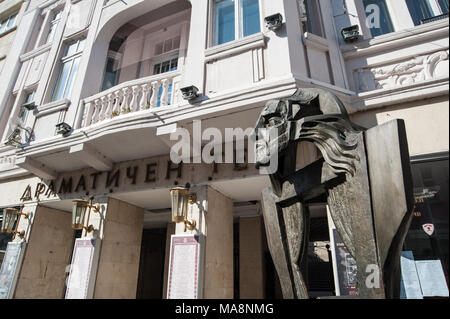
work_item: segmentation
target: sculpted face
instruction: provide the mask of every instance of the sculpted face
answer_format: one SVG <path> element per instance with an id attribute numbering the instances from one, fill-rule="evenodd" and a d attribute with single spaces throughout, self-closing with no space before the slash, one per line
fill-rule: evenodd
<path id="1" fill-rule="evenodd" d="M 273 156 L 277 156 L 285 150 L 289 142 L 289 133 L 290 125 L 287 120 L 288 108 L 285 102 L 281 100 L 272 100 L 267 103 L 259 118 L 255 128 L 256 138 L 255 148 L 256 160 L 256 168 L 267 166 L 270 166 L 270 161 Z"/>

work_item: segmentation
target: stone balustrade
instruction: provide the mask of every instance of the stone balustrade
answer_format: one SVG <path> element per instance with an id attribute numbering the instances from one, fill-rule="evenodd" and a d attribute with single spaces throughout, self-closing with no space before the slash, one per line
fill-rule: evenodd
<path id="1" fill-rule="evenodd" d="M 176 71 L 153 76 L 147 77 L 122 83 L 118 85 L 84 100 L 85 107 L 81 126 L 84 127 L 128 113 L 142 111 L 177 104 L 178 97 L 180 74 Z"/>

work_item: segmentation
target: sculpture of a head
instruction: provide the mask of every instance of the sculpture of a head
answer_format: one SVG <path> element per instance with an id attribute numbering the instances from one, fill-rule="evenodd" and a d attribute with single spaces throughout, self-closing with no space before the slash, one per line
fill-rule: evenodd
<path id="1" fill-rule="evenodd" d="M 256 167 L 269 166 L 271 156 L 282 157 L 290 144 L 302 140 L 314 143 L 320 150 L 327 161 L 337 167 L 336 171 L 344 171 L 351 172 L 351 165 L 345 162 L 341 164 L 342 160 L 332 157 L 339 156 L 351 158 L 351 154 L 346 151 L 353 149 L 356 144 L 351 135 L 359 130 L 349 121 L 347 112 L 342 102 L 332 93 L 322 89 L 298 89 L 293 96 L 286 99 L 272 100 L 267 103 L 262 112 L 255 127 L 256 143 L 255 142 Z"/>

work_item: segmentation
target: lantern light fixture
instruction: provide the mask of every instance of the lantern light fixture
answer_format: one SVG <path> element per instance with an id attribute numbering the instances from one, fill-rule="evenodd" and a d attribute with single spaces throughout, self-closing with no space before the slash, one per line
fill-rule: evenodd
<path id="1" fill-rule="evenodd" d="M 172 221 L 176 223 L 184 223 L 185 227 L 184 231 L 189 230 L 194 230 L 196 226 L 196 220 L 189 220 L 187 216 L 188 214 L 189 205 L 192 205 L 197 201 L 196 194 L 191 194 L 188 187 L 177 187 L 170 190 L 171 197 L 172 211 Z"/>
<path id="2" fill-rule="evenodd" d="M 20 208 L 20 211 L 14 208 L 7 208 L 3 210 L 3 217 L 1 229 L 1 233 L 8 234 L 14 234 L 13 238 L 14 240 L 17 234 L 22 240 L 25 236 L 25 231 L 23 230 L 20 232 L 17 231 L 20 221 L 22 215 L 25 219 L 29 219 L 30 215 L 29 213 L 23 213 L 23 204 Z"/>
<path id="3" fill-rule="evenodd" d="M 85 236 L 90 232 L 94 231 L 94 226 L 89 224 L 91 210 L 92 208 L 96 214 L 100 212 L 100 204 L 92 205 L 93 198 L 90 198 L 89 202 L 82 200 L 77 200 L 73 201 L 72 222 L 72 229 L 77 230 L 81 230 L 85 229 Z M 87 219 L 86 224 L 89 226 L 85 226 L 86 213 L 87 211 Z"/>

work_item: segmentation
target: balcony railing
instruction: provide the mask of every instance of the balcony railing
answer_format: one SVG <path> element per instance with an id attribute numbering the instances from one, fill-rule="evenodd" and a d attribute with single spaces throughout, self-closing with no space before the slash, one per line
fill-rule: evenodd
<path id="1" fill-rule="evenodd" d="M 165 106 L 174 105 L 178 103 L 180 73 L 177 71 L 176 71 L 125 82 L 95 95 L 84 100 L 85 108 L 81 126 L 86 127 L 121 115 Z"/>

